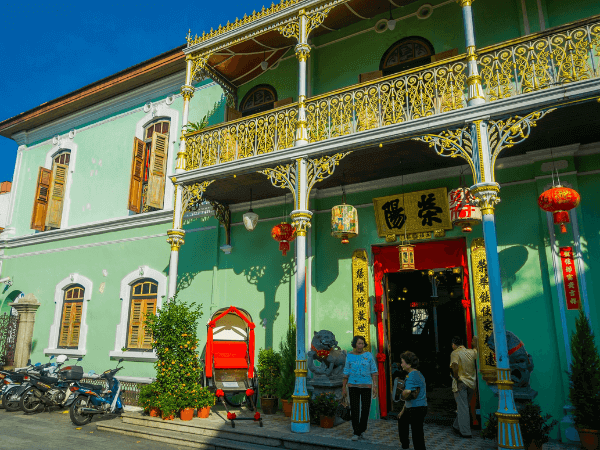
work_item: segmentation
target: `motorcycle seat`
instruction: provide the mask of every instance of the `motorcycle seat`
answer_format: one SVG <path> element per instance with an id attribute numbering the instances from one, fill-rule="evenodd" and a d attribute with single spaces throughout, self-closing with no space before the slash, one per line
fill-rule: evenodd
<path id="1" fill-rule="evenodd" d="M 41 382 L 48 384 L 54 384 L 58 382 L 58 378 L 53 377 L 49 377 L 41 376 L 40 379 Z"/>
<path id="2" fill-rule="evenodd" d="M 99 391 L 105 388 L 104 387 L 103 385 L 99 385 L 86 383 L 78 383 L 78 385 L 82 388 L 95 391 Z"/>

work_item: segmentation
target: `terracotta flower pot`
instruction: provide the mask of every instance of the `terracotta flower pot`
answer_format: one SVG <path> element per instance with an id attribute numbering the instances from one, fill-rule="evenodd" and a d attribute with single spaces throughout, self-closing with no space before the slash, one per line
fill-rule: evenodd
<path id="1" fill-rule="evenodd" d="M 287 417 L 291 417 L 292 413 L 293 405 L 293 401 L 291 400 L 287 400 L 283 399 L 282 401 L 283 405 L 282 408 L 285 416 Z"/>
<path id="2" fill-rule="evenodd" d="M 206 406 L 208 407 L 199 408 L 197 413 L 197 417 L 202 418 L 208 418 L 210 413 L 210 406 Z"/>
<path id="3" fill-rule="evenodd" d="M 276 398 L 267 398 L 261 397 L 261 407 L 263 411 L 263 414 L 267 415 L 274 414 L 276 413 L 278 405 L 278 399 Z"/>
<path id="4" fill-rule="evenodd" d="M 159 417 L 161 416 L 161 412 L 159 408 L 155 407 L 152 407 L 149 409 L 149 413 L 150 417 Z"/>
<path id="5" fill-rule="evenodd" d="M 582 429 L 578 429 L 578 431 L 582 448 L 586 450 L 595 450 L 599 449 L 599 434 L 600 434 L 599 430 Z"/>
<path id="6" fill-rule="evenodd" d="M 163 413 L 161 413 L 162 415 L 162 419 L 165 420 L 174 420 L 175 416 L 175 414 L 170 414 L 172 415 L 167 416 Z"/>
<path id="7" fill-rule="evenodd" d="M 320 416 L 320 427 L 325 428 L 333 428 L 334 424 L 334 417 Z"/>
<path id="8" fill-rule="evenodd" d="M 180 417 L 182 421 L 188 421 L 193 419 L 194 413 L 194 408 L 184 408 L 186 409 L 182 409 L 180 413 Z"/>

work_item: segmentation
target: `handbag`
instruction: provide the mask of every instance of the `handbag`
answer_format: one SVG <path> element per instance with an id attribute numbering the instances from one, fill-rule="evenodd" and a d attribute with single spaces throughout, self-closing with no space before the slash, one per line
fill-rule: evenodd
<path id="1" fill-rule="evenodd" d="M 345 396 L 344 397 L 338 406 L 336 410 L 336 416 L 341 418 L 342 420 L 347 421 L 351 420 L 351 412 L 349 404 L 348 398 L 349 397 Z"/>

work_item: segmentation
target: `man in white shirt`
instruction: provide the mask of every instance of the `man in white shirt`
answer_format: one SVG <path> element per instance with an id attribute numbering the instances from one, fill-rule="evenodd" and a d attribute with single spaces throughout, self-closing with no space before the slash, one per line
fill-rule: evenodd
<path id="1" fill-rule="evenodd" d="M 469 407 L 475 391 L 476 387 L 477 367 L 476 369 L 477 349 L 477 337 L 473 337 L 472 342 L 472 349 L 466 349 L 463 344 L 462 338 L 455 336 L 452 340 L 452 351 L 450 364 L 453 379 L 452 388 L 457 405 L 458 413 L 453 425 L 453 431 L 457 434 L 464 438 L 471 438 L 472 434 L 471 430 L 470 409 Z"/>

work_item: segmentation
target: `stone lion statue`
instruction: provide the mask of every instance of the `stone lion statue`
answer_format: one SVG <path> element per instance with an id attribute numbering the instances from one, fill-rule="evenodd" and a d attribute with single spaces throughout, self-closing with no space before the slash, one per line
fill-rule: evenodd
<path id="1" fill-rule="evenodd" d="M 506 332 L 509 357 L 509 364 L 511 372 L 511 379 L 514 383 L 513 390 L 521 388 L 522 389 L 530 389 L 530 379 L 531 373 L 534 369 L 533 356 L 527 352 L 522 341 L 513 333 L 507 330 Z M 494 337 L 492 333 L 488 338 L 486 343 L 491 350 L 495 351 Z"/>
<path id="2" fill-rule="evenodd" d="M 308 368 L 317 378 L 326 378 L 330 380 L 338 379 L 342 378 L 347 354 L 345 350 L 341 350 L 336 339 L 334 334 L 330 331 L 326 330 L 322 330 L 314 333 L 311 344 L 311 350 L 307 353 L 308 359 Z M 314 365 L 315 360 L 320 362 L 319 366 Z"/>

